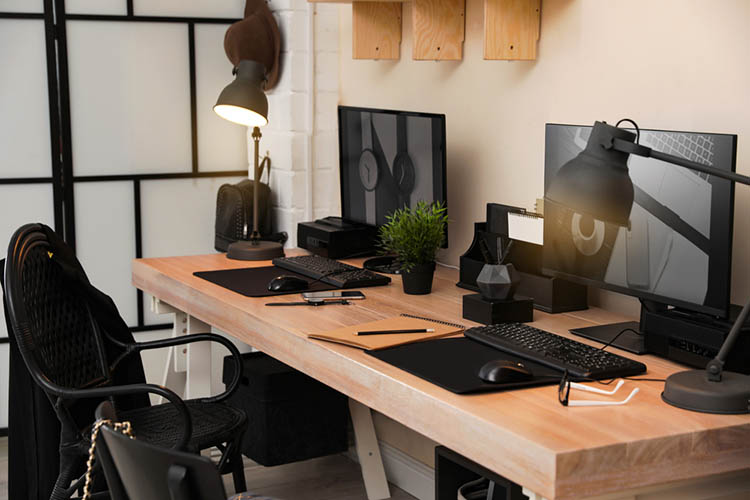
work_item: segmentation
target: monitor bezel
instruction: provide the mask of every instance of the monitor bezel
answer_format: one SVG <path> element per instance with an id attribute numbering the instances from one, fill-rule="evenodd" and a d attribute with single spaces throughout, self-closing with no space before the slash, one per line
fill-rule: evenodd
<path id="1" fill-rule="evenodd" d="M 344 156 L 341 125 L 342 119 L 342 112 L 346 111 L 361 112 L 368 112 L 389 114 L 409 116 L 431 118 L 436 118 L 440 120 L 441 132 L 443 139 L 442 170 L 443 183 L 442 188 L 442 196 L 444 205 L 447 213 L 448 209 L 447 184 L 447 151 L 446 118 L 446 114 L 412 111 L 372 108 L 357 106 L 337 105 L 339 168 L 340 200 L 341 204 L 341 217 L 344 222 L 378 228 L 382 226 L 375 224 L 369 224 L 349 219 L 344 212 L 344 169 L 343 160 Z M 445 240 L 441 248 L 448 248 L 448 228 L 446 224 Z"/>
<path id="2" fill-rule="evenodd" d="M 623 294 L 645 300 L 724 319 L 728 318 L 731 301 L 731 279 L 734 230 L 735 200 L 735 182 L 730 181 L 730 198 L 729 223 L 728 260 L 729 264 L 725 278 L 726 287 L 725 291 L 726 301 L 726 306 L 722 308 L 707 306 L 620 286 L 551 269 L 544 265 L 545 261 L 542 257 L 542 273 L 551 277 L 562 278 L 577 283 Z M 737 142 L 738 136 L 734 134 L 661 129 L 641 129 L 643 131 L 712 135 L 729 137 L 732 141 L 731 172 L 736 172 L 737 154 Z M 591 125 L 585 125 L 558 123 L 545 123 L 545 149 L 546 147 L 547 126 L 587 127 L 591 128 Z"/>

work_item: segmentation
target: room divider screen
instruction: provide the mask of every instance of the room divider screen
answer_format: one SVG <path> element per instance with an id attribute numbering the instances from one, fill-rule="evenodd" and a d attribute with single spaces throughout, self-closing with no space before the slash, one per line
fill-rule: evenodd
<path id="1" fill-rule="evenodd" d="M 14 229 L 26 222 L 39 221 L 54 227 L 75 250 L 94 284 L 113 297 L 134 333 L 172 328 L 150 312 L 144 296 L 130 285 L 130 262 L 132 258 L 212 252 L 215 196 L 220 184 L 247 177 L 247 141 L 244 129 L 220 119 L 211 109 L 220 91 L 231 79 L 231 64 L 222 51 L 225 28 L 242 16 L 243 0 L 0 0 L 0 194 L 0 245 L 6 245 Z M 7 425 L 7 334 L 4 319 L 0 317 L 0 433 Z"/>

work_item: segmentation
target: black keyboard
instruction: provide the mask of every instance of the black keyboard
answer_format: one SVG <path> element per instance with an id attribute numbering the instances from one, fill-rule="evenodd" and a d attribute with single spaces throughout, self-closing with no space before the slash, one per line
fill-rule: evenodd
<path id="1" fill-rule="evenodd" d="M 561 371 L 567 370 L 573 378 L 605 379 L 630 376 L 645 372 L 647 368 L 645 364 L 605 351 L 601 349 L 520 323 L 506 323 L 472 328 L 465 331 L 464 336 L 497 349 Z"/>
<path id="2" fill-rule="evenodd" d="M 327 258 L 315 255 L 276 258 L 271 261 L 275 266 L 298 273 L 303 275 L 340 288 L 355 288 L 385 285 L 391 282 L 391 278 L 363 269 L 359 268 Z"/>

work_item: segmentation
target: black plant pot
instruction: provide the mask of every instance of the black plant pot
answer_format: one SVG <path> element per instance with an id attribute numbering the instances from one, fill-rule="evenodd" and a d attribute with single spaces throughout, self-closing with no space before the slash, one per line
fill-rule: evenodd
<path id="1" fill-rule="evenodd" d="M 409 271 L 402 271 L 402 277 L 403 289 L 406 294 L 419 295 L 431 293 L 434 272 L 436 264 L 433 262 L 428 264 L 416 265 Z"/>

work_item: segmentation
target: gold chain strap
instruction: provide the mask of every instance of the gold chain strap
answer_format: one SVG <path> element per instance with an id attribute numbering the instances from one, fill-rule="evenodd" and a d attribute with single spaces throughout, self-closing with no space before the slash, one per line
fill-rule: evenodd
<path id="1" fill-rule="evenodd" d="M 111 425 L 114 429 L 131 438 L 134 439 L 130 422 L 112 422 L 108 419 L 100 419 L 95 424 L 91 436 L 91 444 L 89 450 L 89 454 L 87 462 L 87 470 L 85 476 L 85 482 L 83 492 L 83 500 L 89 500 L 90 496 L 90 488 L 92 480 L 95 455 L 96 441 L 101 427 L 106 424 Z"/>

